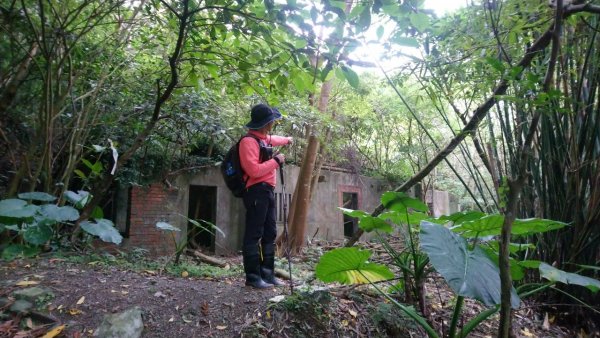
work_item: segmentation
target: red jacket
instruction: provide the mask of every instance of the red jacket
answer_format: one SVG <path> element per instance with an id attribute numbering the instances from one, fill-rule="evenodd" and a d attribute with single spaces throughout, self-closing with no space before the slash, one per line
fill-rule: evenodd
<path id="1" fill-rule="evenodd" d="M 259 162 L 260 148 L 258 143 L 253 137 L 244 137 L 241 141 L 239 145 L 240 164 L 245 174 L 243 178 L 247 179 L 246 188 L 261 182 L 266 182 L 275 188 L 276 182 L 276 170 L 279 166 L 277 162 L 273 159 L 260 163 Z M 267 145 L 276 146 L 285 145 L 289 143 L 289 139 L 285 137 L 273 135 L 262 134 L 255 130 L 251 130 L 247 133 L 255 136 L 264 141 Z"/>

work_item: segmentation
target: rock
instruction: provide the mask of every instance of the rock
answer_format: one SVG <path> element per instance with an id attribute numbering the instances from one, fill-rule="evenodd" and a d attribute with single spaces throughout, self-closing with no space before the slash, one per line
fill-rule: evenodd
<path id="1" fill-rule="evenodd" d="M 16 314 L 27 314 L 33 308 L 33 304 L 26 300 L 21 299 L 17 300 L 11 305 L 10 310 L 12 312 Z"/>
<path id="2" fill-rule="evenodd" d="M 19 299 L 26 300 L 32 303 L 42 302 L 44 300 L 48 300 L 54 298 L 54 294 L 48 289 L 41 287 L 31 287 L 13 292 L 14 298 Z"/>
<path id="3" fill-rule="evenodd" d="M 123 337 L 136 338 L 141 337 L 143 329 L 142 312 L 139 307 L 134 307 L 123 312 L 115 314 L 107 315 L 104 318 L 101 324 L 94 334 L 95 337 L 108 338 L 119 338 Z"/>

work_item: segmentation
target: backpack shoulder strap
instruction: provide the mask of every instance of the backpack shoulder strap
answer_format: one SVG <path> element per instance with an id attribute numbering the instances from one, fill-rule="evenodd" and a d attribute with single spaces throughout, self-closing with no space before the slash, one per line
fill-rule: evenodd
<path id="1" fill-rule="evenodd" d="M 238 142 L 239 145 L 239 142 L 244 138 L 249 137 L 255 139 L 260 147 L 262 147 L 266 146 L 266 143 L 261 140 L 261 139 L 256 136 L 249 133 L 245 134 L 247 135 L 242 136 Z"/>

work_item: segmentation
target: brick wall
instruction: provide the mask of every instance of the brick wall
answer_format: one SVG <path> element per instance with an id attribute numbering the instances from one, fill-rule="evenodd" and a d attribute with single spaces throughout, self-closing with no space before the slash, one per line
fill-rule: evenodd
<path id="1" fill-rule="evenodd" d="M 175 245 L 173 241 L 173 234 L 177 239 L 182 233 L 161 230 L 156 227 L 156 223 L 162 221 L 177 226 L 172 220 L 177 219 L 172 207 L 177 201 L 178 191 L 174 189 L 165 188 L 162 184 L 154 184 L 148 187 L 132 187 L 130 205 L 130 216 L 129 237 L 126 245 L 129 247 L 139 247 L 149 250 L 152 255 L 167 255 L 175 253 Z"/>

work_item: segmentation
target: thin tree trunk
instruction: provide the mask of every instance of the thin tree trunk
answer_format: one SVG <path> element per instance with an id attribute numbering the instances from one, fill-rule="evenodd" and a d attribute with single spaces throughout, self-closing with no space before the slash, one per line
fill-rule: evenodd
<path id="1" fill-rule="evenodd" d="M 310 189 L 312 169 L 314 168 L 319 141 L 315 135 L 310 135 L 306 151 L 306 155 L 303 161 L 298 179 L 294 196 L 294 204 L 296 208 L 293 214 L 290 212 L 290 226 L 290 234 L 289 243 L 283 243 L 285 240 L 280 240 L 279 247 L 289 246 L 291 252 L 299 252 L 304 243 L 304 238 L 307 226 L 308 209 L 310 204 Z"/>
<path id="2" fill-rule="evenodd" d="M 506 208 L 503 210 L 504 218 L 500 239 L 500 250 L 499 261 L 501 288 L 501 295 L 500 318 L 498 333 L 498 337 L 503 338 L 508 338 L 512 328 L 511 298 L 512 288 L 512 282 L 510 270 L 510 247 L 512 228 L 518 208 L 519 198 L 525 184 L 528 175 L 527 170 L 528 162 L 531 156 L 532 149 L 531 148 L 542 112 L 539 107 L 533 117 L 524 143 L 519 153 L 519 165 L 518 176 L 514 179 L 509 179 L 508 184 L 508 190 Z M 552 29 L 548 31 L 551 35 L 552 45 L 552 50 L 543 86 L 543 92 L 547 92 L 551 89 L 555 70 L 556 63 L 559 54 L 562 25 L 563 11 L 563 0 L 556 0 L 556 14 Z"/>

